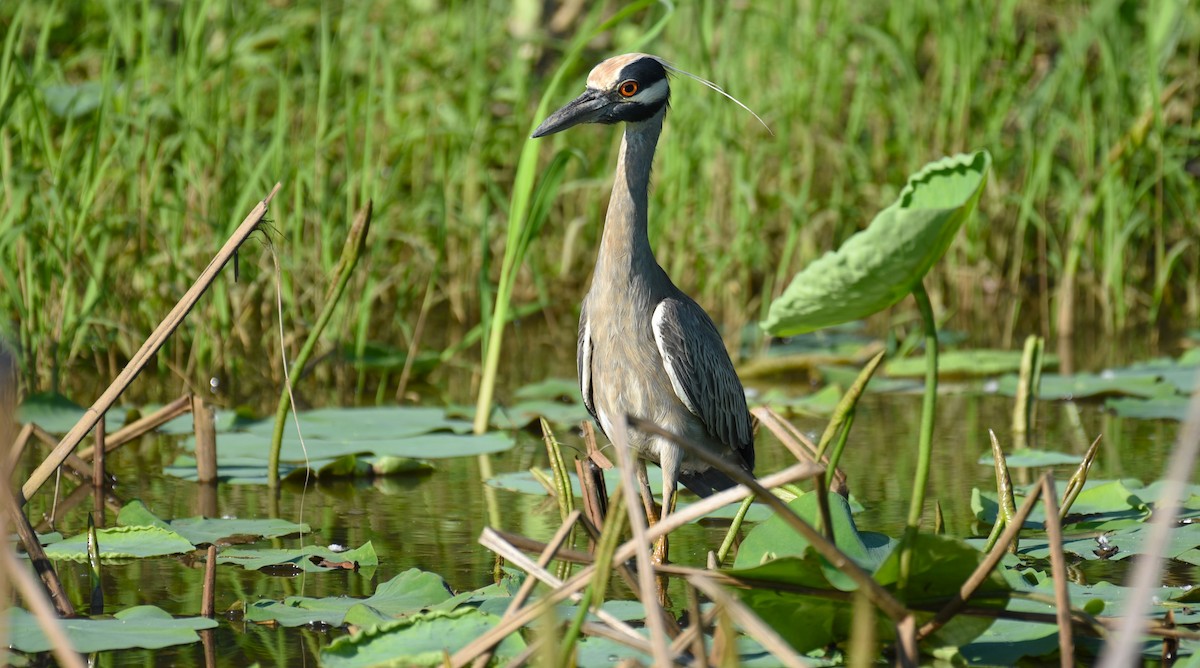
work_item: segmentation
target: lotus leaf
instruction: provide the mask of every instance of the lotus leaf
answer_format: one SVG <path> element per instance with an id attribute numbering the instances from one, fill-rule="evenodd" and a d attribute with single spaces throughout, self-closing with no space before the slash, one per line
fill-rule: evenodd
<path id="1" fill-rule="evenodd" d="M 71 618 L 59 620 L 76 652 L 85 653 L 132 648 L 154 649 L 199 641 L 197 630 L 215 628 L 218 624 L 215 620 L 202 617 L 176 618 L 156 606 L 144 605 L 121 610 L 111 618 Z M 47 652 L 52 647 L 33 615 L 20 608 L 9 608 L 7 639 L 15 649 L 25 652 Z"/>
<path id="2" fill-rule="evenodd" d="M 910 292 L 948 248 L 958 230 L 973 210 L 983 189 L 992 159 L 986 151 L 980 151 L 972 154 L 952 156 L 927 165 L 910 178 L 896 202 L 878 214 L 867 229 L 852 236 L 836 251 L 825 254 L 796 275 L 781 297 L 772 304 L 762 328 L 774 336 L 788 336 L 865 318 L 896 303 Z"/>
<path id="3" fill-rule="evenodd" d="M 974 377 L 993 376 L 1008 372 L 1019 370 L 1024 351 L 976 349 L 943 351 L 938 354 L 938 376 L 949 377 Z M 886 375 L 893 377 L 923 377 L 926 370 L 926 362 L 923 356 L 888 360 L 885 366 Z M 1043 364 L 1047 366 L 1057 365 L 1057 356 L 1046 355 Z"/>
<path id="4" fill-rule="evenodd" d="M 194 545 L 214 544 L 237 536 L 242 543 L 247 539 L 272 538 L 310 532 L 308 524 L 299 524 L 280 519 L 247 519 L 194 517 L 165 521 L 158 518 L 139 500 L 135 499 L 126 503 L 117 516 L 118 526 L 156 526 L 179 534 Z"/>
<path id="5" fill-rule="evenodd" d="M 330 668 L 350 668 L 366 666 L 443 666 L 445 655 L 465 646 L 495 626 L 501 618 L 468 608 L 451 611 L 439 611 L 416 614 L 349 636 L 339 638 L 321 651 L 321 664 Z M 526 647 L 519 634 L 511 634 L 496 647 L 495 656 L 502 661 L 513 657 Z"/>
<path id="6" fill-rule="evenodd" d="M 186 553 L 196 548 L 191 542 L 175 531 L 159 526 L 120 526 L 97 530 L 101 559 L 106 560 L 113 560 L 154 557 Z M 46 553 L 50 558 L 81 562 L 87 562 L 87 534 L 83 533 L 50 545 L 45 548 Z"/>
<path id="7" fill-rule="evenodd" d="M 413 568 L 379 585 L 373 595 L 365 599 L 357 599 L 343 596 L 320 598 L 297 596 L 288 597 L 282 601 L 261 600 L 246 607 L 246 619 L 257 622 L 275 622 L 288 627 L 317 623 L 339 626 L 343 624 L 349 611 L 355 606 L 368 606 L 369 611 L 359 610 L 354 613 L 358 621 L 384 616 L 396 617 L 430 607 L 451 598 L 452 594 L 444 580 L 440 576 Z"/>
<path id="8" fill-rule="evenodd" d="M 84 416 L 86 409 L 76 404 L 61 394 L 53 393 L 37 393 L 26 397 L 17 410 L 17 420 L 22 423 L 34 423 L 52 434 L 65 434 Z M 106 428 L 111 430 L 122 425 L 124 421 L 124 412 L 113 410 L 106 414 Z"/>
<path id="9" fill-rule="evenodd" d="M 287 572 L 319 572 L 343 568 L 329 565 L 353 562 L 360 568 L 374 567 L 378 565 L 378 558 L 371 542 L 369 541 L 359 548 L 338 552 L 319 545 L 307 545 L 296 549 L 273 548 L 228 548 L 218 552 L 217 563 L 221 564 L 226 563 L 237 564 L 248 570 L 277 569 Z"/>

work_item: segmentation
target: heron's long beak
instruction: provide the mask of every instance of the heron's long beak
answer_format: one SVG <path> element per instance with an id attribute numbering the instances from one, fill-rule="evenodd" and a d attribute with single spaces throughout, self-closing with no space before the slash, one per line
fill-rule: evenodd
<path id="1" fill-rule="evenodd" d="M 540 126 L 532 133 L 532 138 L 538 138 L 559 132 L 579 124 L 597 121 L 608 106 L 612 104 L 604 92 L 589 88 L 581 95 L 546 118 Z"/>

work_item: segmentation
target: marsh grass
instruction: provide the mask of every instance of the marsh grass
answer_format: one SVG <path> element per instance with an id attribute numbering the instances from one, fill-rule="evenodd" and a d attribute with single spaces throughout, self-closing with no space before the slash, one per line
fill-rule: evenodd
<path id="1" fill-rule="evenodd" d="M 0 4 L 0 314 L 0 325 L 21 346 L 26 387 L 55 388 L 79 365 L 115 373 L 262 192 L 282 180 L 287 195 L 273 206 L 270 235 L 282 252 L 284 298 L 299 329 L 286 345 L 298 348 L 316 314 L 354 210 L 374 199 L 377 223 L 370 250 L 326 336 L 353 356 L 379 343 L 406 351 L 429 283 L 432 307 L 465 332 L 489 317 L 503 254 L 516 166 L 539 100 L 583 18 L 553 29 L 528 11 L 540 3 L 289 3 L 13 2 Z M 1080 316 L 1113 330 L 1200 313 L 1200 237 L 1196 99 L 1200 84 L 1200 9 L 1168 0 L 1043 5 L 1023 0 L 989 3 L 953 0 L 939 3 L 680 3 L 650 50 L 721 84 L 769 121 L 774 137 L 721 97 L 680 78 L 656 166 L 650 235 L 662 266 L 732 333 L 756 318 L 798 269 L 857 230 L 914 168 L 944 154 L 986 147 L 995 158 L 993 175 L 976 216 L 928 282 L 935 303 L 996 323 L 1006 341 L 1031 330 L 1068 332 Z M 552 208 L 510 286 L 515 309 L 540 306 L 569 317 L 588 279 L 617 145 L 617 132 L 598 129 L 552 140 L 587 157 L 568 166 Z M 199 311 L 193 327 L 168 344 L 158 367 L 195 384 L 211 376 L 260 377 L 274 345 L 270 258 L 243 251 L 238 285 L 228 280 Z M 563 85 L 580 86 L 590 64 L 637 43 L 664 13 L 652 7 L 592 43 Z M 344 367 L 358 393 L 374 389 L 361 368 Z"/>

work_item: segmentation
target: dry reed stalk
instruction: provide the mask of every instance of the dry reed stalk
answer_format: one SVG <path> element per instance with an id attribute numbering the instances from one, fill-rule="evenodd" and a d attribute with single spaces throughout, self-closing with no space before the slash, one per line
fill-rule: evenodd
<path id="1" fill-rule="evenodd" d="M 919 664 L 919 652 L 915 616 L 910 614 L 896 624 L 896 665 L 905 668 L 916 668 Z"/>
<path id="2" fill-rule="evenodd" d="M 10 550 L 0 550 L 0 570 L 4 571 L 28 607 L 51 644 L 51 651 L 61 667 L 69 668 L 84 668 L 86 664 L 81 656 L 74 651 L 67 635 L 55 613 L 54 607 L 46 598 L 44 590 L 40 587 L 27 569 Z M 5 497 L 15 498 L 5 490 Z"/>
<path id="3" fill-rule="evenodd" d="M 93 470 L 90 463 L 71 453 L 62 460 L 61 464 L 65 464 L 71 473 L 78 477 L 80 480 L 85 481 L 92 476 Z M 53 451 L 60 441 L 40 426 L 32 423 L 32 432 L 34 437 Z"/>
<path id="4" fill-rule="evenodd" d="M 282 185 L 277 183 L 268 195 L 249 214 L 185 294 L 138 350 L 118 376 L 85 413 L 78 423 L 74 426 L 30 476 L 20 491 L 17 503 L 22 507 L 41 487 L 88 433 L 92 431 L 102 415 L 108 411 L 183 321 L 226 264 L 231 260 L 244 241 L 253 233 L 267 212 L 269 204 Z"/>
<path id="5" fill-rule="evenodd" d="M 690 583 L 717 604 L 724 608 L 737 624 L 749 635 L 756 640 L 771 653 L 772 657 L 790 668 L 804 668 L 809 664 L 773 629 L 754 613 L 750 608 L 709 578 L 697 574 L 687 577 Z"/>
<path id="6" fill-rule="evenodd" d="M 699 459 L 723 472 L 736 482 L 749 488 L 761 499 L 778 513 L 779 517 L 811 543 L 814 549 L 834 567 L 852 579 L 871 599 L 875 605 L 894 621 L 899 621 L 909 614 L 905 606 L 896 599 L 869 574 L 817 531 L 789 506 L 769 491 L 757 480 L 740 468 L 731 466 L 723 460 L 650 422 L 629 416 L 630 425 L 643 432 L 668 438 L 682 446 Z M 822 472 L 824 467 L 817 467 Z"/>
<path id="7" fill-rule="evenodd" d="M 751 409 L 751 414 L 777 438 L 793 455 L 799 461 L 815 462 L 827 467 L 829 460 L 828 454 L 821 456 L 818 463 L 817 456 L 817 446 L 805 435 L 790 422 L 768 407 L 762 406 Z M 830 484 L 830 489 L 844 496 L 849 494 L 847 475 L 839 467 L 833 474 Z"/>
<path id="8" fill-rule="evenodd" d="M 1045 510 L 1047 535 L 1049 546 L 1059 632 L 1060 661 L 1062 668 L 1071 668 L 1074 664 L 1074 645 L 1072 632 L 1071 611 L 1067 582 L 1068 576 L 1062 540 L 1062 528 L 1057 505 L 1055 485 L 1052 474 L 1048 472 L 1042 476 L 1041 485 L 1043 490 L 1041 499 Z"/>
<path id="9" fill-rule="evenodd" d="M 105 522 L 104 512 L 105 486 L 105 448 L 106 416 L 102 414 L 94 430 L 95 446 L 95 455 L 92 460 L 92 481 L 94 505 L 93 510 L 93 520 L 97 526 L 103 527 Z"/>
<path id="10" fill-rule="evenodd" d="M 1200 371 L 1194 383 L 1186 417 L 1180 429 L 1164 475 L 1166 483 L 1155 507 L 1145 551 L 1135 563 L 1130 581 L 1131 592 L 1123 623 L 1103 648 L 1098 665 L 1102 668 L 1121 668 L 1133 664 L 1140 647 L 1142 631 L 1148 614 L 1153 590 L 1160 585 L 1164 549 L 1175 526 L 1181 500 L 1192 475 L 1200 448 Z"/>
<path id="11" fill-rule="evenodd" d="M 216 481 L 218 468 L 215 420 L 212 408 L 199 396 L 191 396 L 191 408 L 195 438 L 195 453 L 197 473 L 197 482 L 204 484 Z"/>
<path id="12" fill-rule="evenodd" d="M 110 453 L 121 446 L 129 442 L 191 410 L 191 403 L 192 399 L 190 395 L 184 395 L 152 413 L 124 426 L 115 432 L 106 436 L 106 452 Z M 93 455 L 94 449 L 90 447 L 80 450 L 76 455 L 82 460 L 89 460 Z"/>
<path id="13" fill-rule="evenodd" d="M 564 582 L 537 564 L 514 546 L 508 543 L 496 532 L 489 528 L 485 528 L 480 537 L 479 543 L 484 546 L 502 556 L 512 564 L 553 589 L 564 587 Z M 599 619 L 628 637 L 632 639 L 640 639 L 639 633 L 627 624 L 606 611 L 597 607 L 593 612 Z M 579 602 L 583 597 L 575 592 L 568 596 L 575 602 Z"/>
<path id="14" fill-rule="evenodd" d="M 1034 487 L 1011 521 L 1005 528 L 999 539 L 973 573 L 961 587 L 957 596 L 944 606 L 934 618 L 924 624 L 917 633 L 918 642 L 938 630 L 963 609 L 974 594 L 1002 559 L 1007 546 L 1013 542 L 1043 491 L 1043 486 L 1039 485 Z"/>
<path id="15" fill-rule="evenodd" d="M 206 559 L 203 584 L 201 610 L 200 611 L 201 616 L 212 618 L 215 616 L 215 576 L 217 557 L 217 550 L 216 545 L 209 545 L 206 552 Z"/>
<path id="16" fill-rule="evenodd" d="M 450 662 L 451 668 L 460 668 L 470 662 L 483 651 L 490 649 L 510 634 L 533 620 L 550 607 L 568 598 L 590 583 L 595 566 L 588 566 L 545 596 L 534 603 L 505 618 L 498 624 L 452 656 Z M 742 484 L 713 495 L 672 514 L 664 521 L 651 528 L 646 536 L 647 540 L 653 540 L 659 535 L 673 530 L 727 504 L 739 501 L 751 494 L 751 490 Z M 772 488 L 811 477 L 821 470 L 820 466 L 809 464 L 798 464 L 777 473 L 764 477 L 760 483 Z M 630 559 L 638 545 L 632 540 L 621 545 L 614 554 L 613 563 L 620 563 Z"/>
<path id="17" fill-rule="evenodd" d="M 28 423 L 23 425 L 13 441 L 7 457 L 8 466 L 7 470 L 11 472 L 15 470 L 20 458 L 33 435 L 33 423 Z M 0 444 L 7 442 L 7 431 L 0 435 Z M 10 417 L 14 413 L 10 409 L 9 413 Z"/>
<path id="18" fill-rule="evenodd" d="M 536 563 L 543 569 L 547 567 L 570 535 L 581 515 L 579 511 L 575 509 L 567 518 L 541 552 Z M 506 617 L 522 607 L 532 592 L 538 580 L 533 577 L 528 577 L 522 583 L 519 589 L 510 602 L 503 616 Z M 484 668 L 491 659 L 493 652 L 489 649 L 478 656 L 472 664 L 474 668 Z"/>
<path id="19" fill-rule="evenodd" d="M 66 617 L 75 615 L 75 611 L 49 559 L 45 553 L 28 519 L 20 507 L 14 494 L 8 493 L 2 495 L 12 522 L 35 570 L 41 579 L 55 607 L 60 615 Z"/>
<path id="20" fill-rule="evenodd" d="M 650 543 L 647 539 L 647 522 L 651 516 L 649 508 L 644 516 L 636 510 L 641 496 L 639 489 L 648 494 L 648 481 L 644 488 L 637 484 L 638 471 L 645 472 L 644 462 L 638 467 L 628 445 L 626 426 L 618 419 L 608 434 L 614 446 L 621 475 L 622 490 L 634 543 L 638 546 L 634 554 L 637 565 L 638 596 L 646 609 L 646 621 L 652 651 L 651 655 L 657 665 L 665 665 L 673 661 L 668 644 L 667 630 L 662 618 L 663 612 L 658 593 L 651 560 Z M 663 513 L 669 513 L 667 495 L 671 491 L 664 489 Z M 662 560 L 666 559 L 666 534 L 662 534 L 663 553 Z"/>

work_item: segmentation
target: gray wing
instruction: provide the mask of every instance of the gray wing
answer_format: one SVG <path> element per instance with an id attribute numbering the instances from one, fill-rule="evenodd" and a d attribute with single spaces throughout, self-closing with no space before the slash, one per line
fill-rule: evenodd
<path id="1" fill-rule="evenodd" d="M 598 425 L 599 423 L 594 404 L 592 378 L 592 357 L 593 347 L 588 316 L 588 300 L 586 296 L 582 303 L 579 322 L 577 349 L 577 376 L 579 381 L 583 403 Z"/>
<path id="2" fill-rule="evenodd" d="M 665 298 L 655 309 L 652 322 L 655 339 L 674 392 L 685 406 L 701 421 L 710 435 L 737 451 L 752 471 L 754 463 L 752 427 L 743 389 L 715 325 L 702 308 L 688 298 Z"/>

